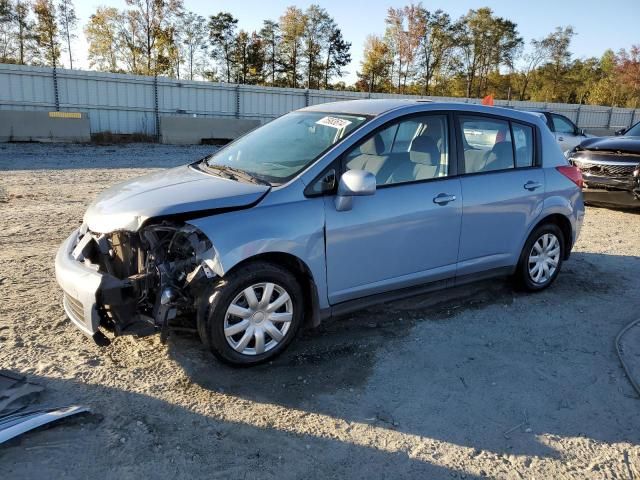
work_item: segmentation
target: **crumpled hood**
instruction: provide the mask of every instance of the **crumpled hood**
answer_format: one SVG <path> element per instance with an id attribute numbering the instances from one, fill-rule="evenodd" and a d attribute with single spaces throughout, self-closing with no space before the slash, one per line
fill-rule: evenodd
<path id="1" fill-rule="evenodd" d="M 640 154 L 640 137 L 632 136 L 614 136 L 612 137 L 601 137 L 589 138 L 585 140 L 579 145 L 578 150 L 604 151 L 607 152 L 619 152 L 623 154 Z"/>
<path id="2" fill-rule="evenodd" d="M 120 230 L 137 231 L 146 220 L 155 217 L 202 211 L 233 208 L 242 208 L 258 201 L 270 188 L 270 186 L 240 182 L 215 176 L 201 171 L 190 166 L 182 166 L 132 179 L 114 186 L 102 192 L 89 206 L 84 216 L 84 222 L 91 231 L 98 233 L 106 233 Z"/>

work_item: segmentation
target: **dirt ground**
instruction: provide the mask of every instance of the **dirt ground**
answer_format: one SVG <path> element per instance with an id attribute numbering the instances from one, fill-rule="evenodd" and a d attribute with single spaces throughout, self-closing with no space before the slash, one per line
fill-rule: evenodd
<path id="1" fill-rule="evenodd" d="M 304 333 L 284 355 L 271 364 L 247 370 L 230 369 L 218 363 L 193 335 L 173 335 L 164 346 L 156 336 L 139 339 L 119 337 L 108 348 L 97 347 L 66 321 L 52 267 L 57 246 L 78 223 L 89 200 L 107 186 L 130 177 L 203 157 L 211 147 L 27 145 L 0 145 L 0 368 L 21 372 L 47 388 L 38 402 L 50 405 L 87 404 L 94 414 L 25 435 L 0 447 L 0 469 L 3 478 L 186 478 L 191 477 L 261 479 L 389 478 L 640 479 L 640 403 L 623 372 L 614 350 L 614 338 L 623 326 L 640 316 L 640 214 L 588 207 L 584 229 L 573 254 L 552 289 L 533 295 L 514 292 L 507 281 L 488 282 L 373 308 Z M 640 380 L 640 327 L 631 330 L 622 345 L 636 375 Z"/>

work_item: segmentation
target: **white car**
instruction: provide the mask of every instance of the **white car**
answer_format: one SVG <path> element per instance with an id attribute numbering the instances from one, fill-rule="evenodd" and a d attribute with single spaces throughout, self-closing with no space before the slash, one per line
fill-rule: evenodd
<path id="1" fill-rule="evenodd" d="M 587 134 L 584 129 L 577 127 L 570 119 L 563 115 L 544 111 L 531 111 L 529 112 L 536 115 L 544 120 L 560 145 L 563 152 L 571 150 L 581 143 L 586 138 L 594 137 L 595 135 Z"/>

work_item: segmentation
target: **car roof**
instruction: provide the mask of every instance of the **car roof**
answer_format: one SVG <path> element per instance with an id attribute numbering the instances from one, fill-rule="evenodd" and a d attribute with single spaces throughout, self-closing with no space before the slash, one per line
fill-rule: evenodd
<path id="1" fill-rule="evenodd" d="M 323 103 L 310 106 L 298 110 L 315 112 L 372 116 L 378 116 L 390 112 L 404 109 L 416 111 L 414 107 L 420 105 L 424 111 L 435 110 L 447 110 L 474 113 L 483 113 L 503 116 L 530 122 L 535 118 L 542 119 L 540 115 L 530 111 L 520 111 L 515 109 L 458 102 L 436 102 L 428 100 L 396 99 L 361 99 L 353 100 Z"/>

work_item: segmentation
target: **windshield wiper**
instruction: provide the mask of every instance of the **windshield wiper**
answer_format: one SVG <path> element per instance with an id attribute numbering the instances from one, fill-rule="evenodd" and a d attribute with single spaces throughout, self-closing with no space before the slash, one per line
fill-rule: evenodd
<path id="1" fill-rule="evenodd" d="M 243 170 L 228 166 L 222 165 L 211 165 L 206 162 L 203 162 L 206 169 L 214 170 L 216 174 L 222 177 L 237 181 L 245 181 L 251 183 L 270 186 L 272 185 L 270 183 L 251 174 Z"/>

